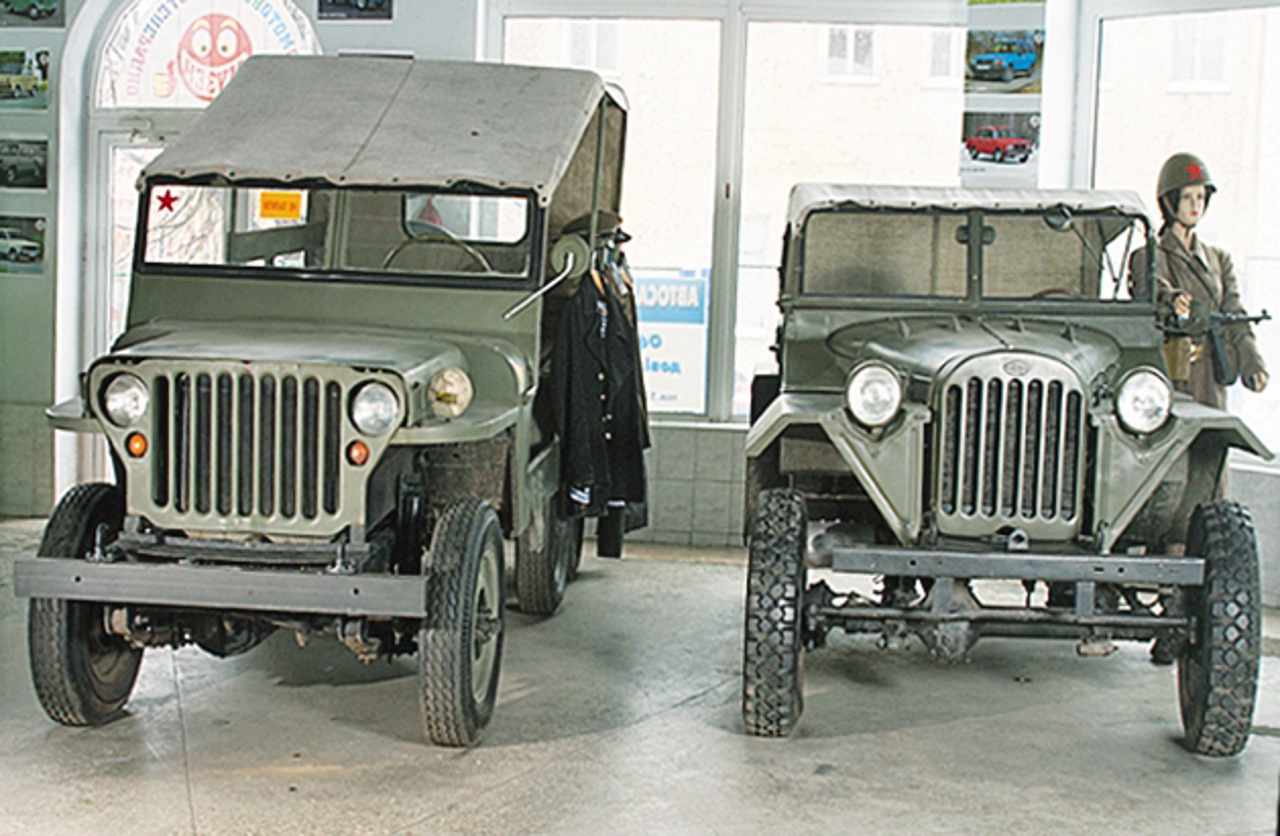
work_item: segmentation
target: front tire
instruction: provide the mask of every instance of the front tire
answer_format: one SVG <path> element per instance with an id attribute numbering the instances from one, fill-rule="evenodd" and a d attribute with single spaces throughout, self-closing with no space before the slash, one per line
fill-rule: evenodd
<path id="1" fill-rule="evenodd" d="M 418 635 L 419 687 L 424 734 L 435 744 L 468 747 L 476 742 L 491 718 L 496 700 L 504 635 L 503 542 L 498 516 L 489 502 L 467 497 L 453 502 L 444 509 L 434 529 L 426 586 L 427 613 Z"/>
<path id="2" fill-rule="evenodd" d="M 1195 620 L 1195 627 L 1178 660 L 1178 691 L 1186 744 L 1192 752 L 1215 756 L 1232 756 L 1242 751 L 1247 743 L 1256 699 L 1260 660 L 1261 636 L 1260 578 L 1256 539 L 1249 512 L 1237 502 L 1219 501 L 1197 507 L 1190 520 L 1187 554 L 1206 558 L 1206 573 L 1203 586 L 1187 591 L 1187 611 Z"/>
<path id="3" fill-rule="evenodd" d="M 117 716 L 127 701 L 135 683 L 143 653 L 120 636 L 109 634 L 105 628 L 106 607 L 100 603 L 34 598 L 29 603 L 28 637 L 31 672 L 38 699 L 50 718 L 67 726 L 101 725 Z M 81 559 L 93 549 L 98 528 L 103 525 L 105 542 L 114 539 L 123 524 L 124 502 L 122 491 L 111 485 L 96 483 L 76 486 L 62 498 L 46 526 L 38 556 L 51 558 Z"/>
<path id="4" fill-rule="evenodd" d="M 746 732 L 761 737 L 782 737 L 791 733 L 803 712 L 804 617 L 803 602 L 806 580 L 805 556 L 807 511 L 802 494 L 784 489 L 762 491 L 751 525 L 744 644 L 742 709 Z"/>

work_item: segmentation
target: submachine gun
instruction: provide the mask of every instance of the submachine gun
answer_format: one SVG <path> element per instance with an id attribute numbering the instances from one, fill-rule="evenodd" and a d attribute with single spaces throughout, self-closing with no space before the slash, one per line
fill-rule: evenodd
<path id="1" fill-rule="evenodd" d="M 1169 338 L 1165 345 L 1166 360 L 1171 378 L 1183 381 L 1190 379 L 1190 368 L 1192 337 L 1203 336 L 1207 341 L 1215 380 L 1221 385 L 1229 385 L 1235 381 L 1238 371 L 1232 367 L 1226 351 L 1223 331 L 1224 327 L 1239 324 L 1252 324 L 1272 319 L 1265 309 L 1258 315 L 1213 311 L 1202 301 L 1192 300 L 1190 314 L 1186 316 L 1170 315 L 1162 326 Z"/>

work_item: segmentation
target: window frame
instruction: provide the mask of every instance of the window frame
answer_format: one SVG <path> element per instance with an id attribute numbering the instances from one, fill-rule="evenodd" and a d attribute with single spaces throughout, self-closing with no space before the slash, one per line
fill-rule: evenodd
<path id="1" fill-rule="evenodd" d="M 638 0 L 490 0 L 485 4 L 482 55 L 485 60 L 502 61 L 504 21 L 509 17 L 656 19 L 686 19 L 719 21 L 721 37 L 713 232 L 705 410 L 702 414 L 663 413 L 662 423 L 746 423 L 747 417 L 733 414 L 739 232 L 742 188 L 748 24 L 760 22 L 797 22 L 872 28 L 893 24 L 950 27 L 966 26 L 969 12 L 966 0 L 922 0 L 910 3 L 886 3 L 878 0 Z"/>

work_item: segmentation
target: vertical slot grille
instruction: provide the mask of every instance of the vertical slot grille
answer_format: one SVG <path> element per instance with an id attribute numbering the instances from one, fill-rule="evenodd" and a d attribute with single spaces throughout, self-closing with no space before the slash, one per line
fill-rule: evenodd
<path id="1" fill-rule="evenodd" d="M 280 489 L 280 514 L 287 518 L 293 518 L 297 511 L 297 449 L 298 429 L 297 425 L 298 407 L 298 389 L 297 378 L 287 376 L 283 381 L 281 397 Z"/>
<path id="2" fill-rule="evenodd" d="M 1019 519 L 1066 523 L 1077 518 L 1084 413 L 1082 392 L 1058 379 L 1018 379 L 995 376 L 972 376 L 947 386 L 942 396 L 942 415 L 937 431 L 938 455 L 937 506 L 941 515 L 986 519 L 1017 525 Z"/>
<path id="3" fill-rule="evenodd" d="M 190 423 L 191 411 L 191 378 L 185 374 L 178 374 L 174 380 L 174 411 L 172 436 L 174 440 L 173 451 L 173 480 L 175 487 L 175 510 L 181 513 L 187 513 L 191 507 L 190 473 L 192 456 Z"/>
<path id="4" fill-rule="evenodd" d="M 315 377 L 306 378 L 304 385 L 302 472 L 303 515 L 309 519 L 315 518 L 318 510 L 318 450 L 319 384 Z"/>
<path id="5" fill-rule="evenodd" d="M 194 439 L 195 445 L 194 475 L 195 487 L 195 507 L 197 512 L 207 514 L 211 509 L 211 460 L 212 438 L 212 380 L 209 374 L 199 374 L 196 378 Z"/>
<path id="6" fill-rule="evenodd" d="M 274 481 L 276 470 L 276 382 L 274 377 L 268 375 L 259 380 L 261 411 L 259 423 L 259 453 L 260 457 L 258 473 L 259 499 L 259 513 L 264 516 L 270 516 L 274 513 L 275 505 Z"/>
<path id="7" fill-rule="evenodd" d="M 313 376 L 255 374 L 245 371 L 196 370 L 153 377 L 154 407 L 152 426 L 155 453 L 152 465 L 152 499 L 157 507 L 221 517 L 277 516 L 289 520 L 311 520 L 340 513 L 342 490 L 341 456 L 345 391 L 342 383 Z"/>
<path id="8" fill-rule="evenodd" d="M 237 513 L 244 518 L 250 516 L 253 511 L 253 483 L 254 443 L 254 397 L 255 391 L 253 377 L 246 373 L 238 377 L 238 406 L 236 424 L 237 449 L 236 456 Z"/>
<path id="9" fill-rule="evenodd" d="M 322 458 L 324 463 L 324 510 L 330 514 L 337 513 L 340 497 L 340 475 L 342 396 L 341 386 L 335 382 L 329 382 L 325 388 L 324 423 L 324 453 Z"/>
<path id="10" fill-rule="evenodd" d="M 152 500 L 158 506 L 165 506 L 169 503 L 171 455 L 169 445 L 170 414 L 169 381 L 166 377 L 158 376 L 153 379 L 151 387 L 155 404 L 152 416 L 152 432 L 154 454 L 152 460 Z"/>

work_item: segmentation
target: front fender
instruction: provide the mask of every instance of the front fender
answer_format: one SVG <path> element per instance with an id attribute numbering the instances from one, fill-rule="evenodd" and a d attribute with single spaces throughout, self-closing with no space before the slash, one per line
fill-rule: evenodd
<path id="1" fill-rule="evenodd" d="M 859 426 L 848 417 L 841 394 L 815 393 L 785 393 L 778 396 L 752 426 L 747 439 L 746 451 L 748 458 L 759 457 L 790 425 L 819 425 L 850 471 L 859 481 L 901 543 L 914 543 L 919 534 L 923 512 L 924 436 L 932 412 L 923 404 L 905 403 L 902 417 L 882 433 L 871 433 Z"/>
<path id="2" fill-rule="evenodd" d="M 1174 400 L 1170 428 L 1156 439 L 1136 439 L 1121 428 L 1113 413 L 1109 411 L 1093 416 L 1098 435 L 1095 517 L 1103 531 L 1102 546 L 1109 550 L 1172 471 L 1197 443 L 1206 444 L 1224 451 L 1233 447 L 1247 451 L 1267 461 L 1274 460 L 1274 455 L 1238 416 L 1179 397 Z"/>

